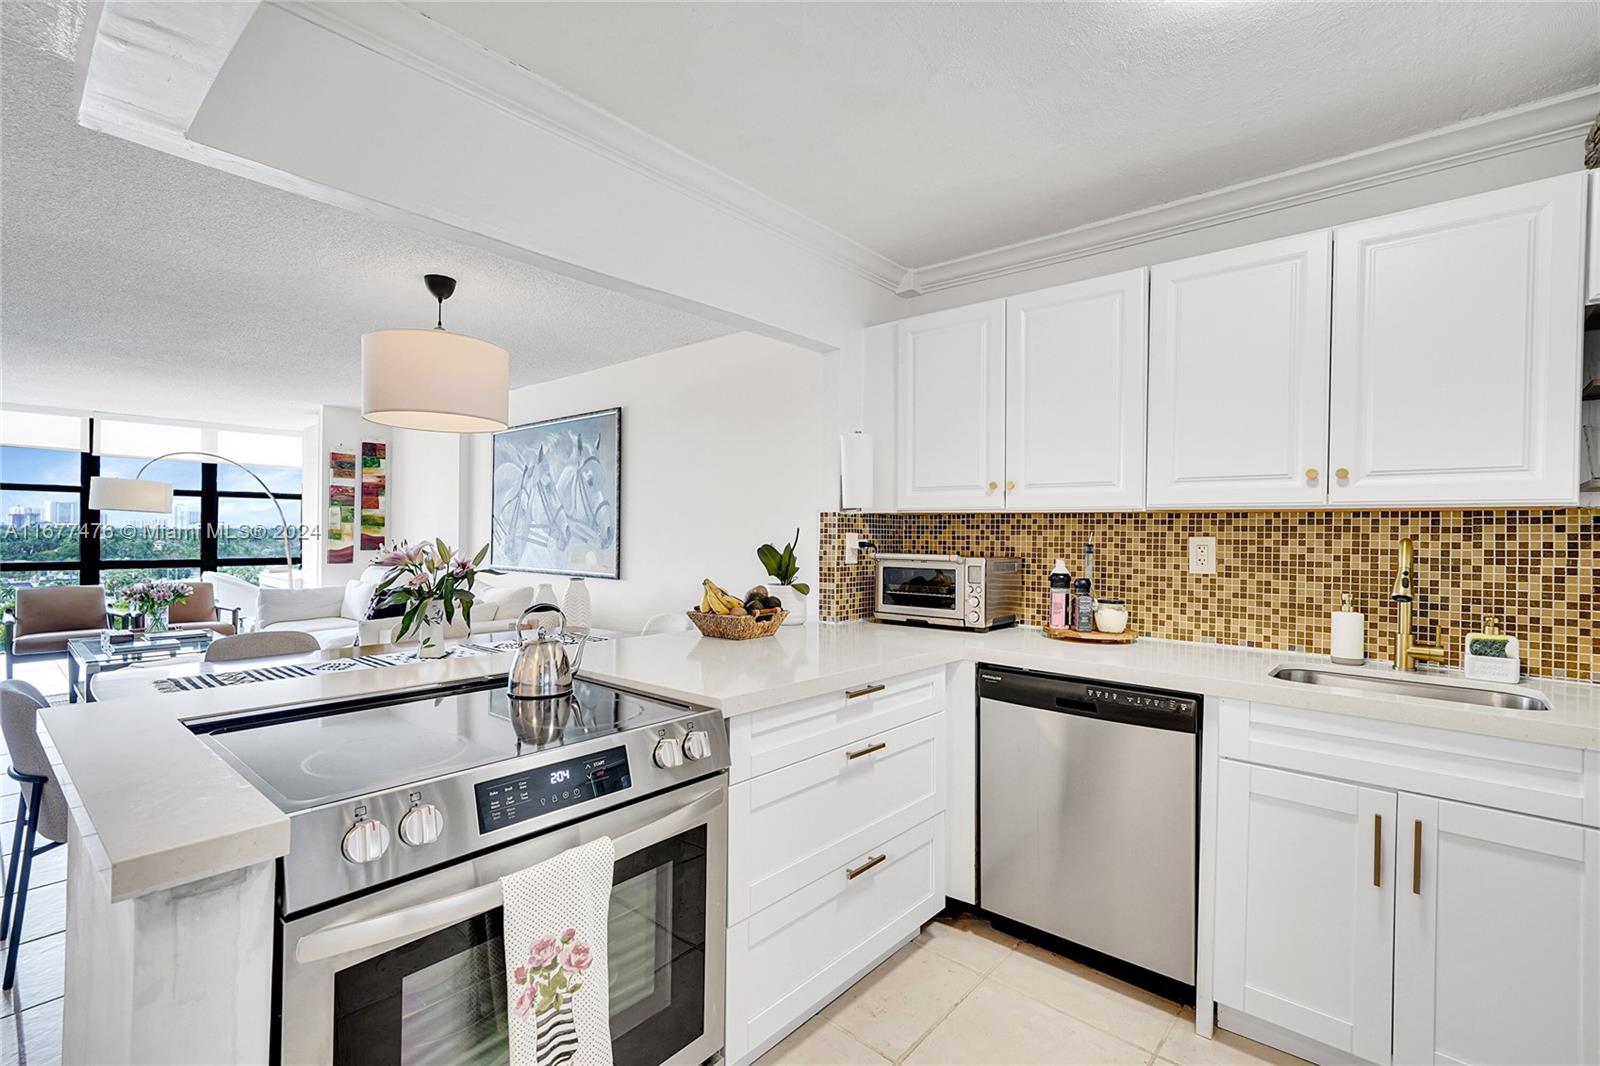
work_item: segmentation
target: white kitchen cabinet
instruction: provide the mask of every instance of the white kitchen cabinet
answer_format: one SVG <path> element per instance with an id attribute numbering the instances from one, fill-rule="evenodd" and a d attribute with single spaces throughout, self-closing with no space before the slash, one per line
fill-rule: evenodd
<path id="1" fill-rule="evenodd" d="M 1221 1004 L 1371 1062 L 1389 1063 L 1394 902 L 1393 886 L 1396 797 L 1392 792 L 1222 760 L 1218 779 L 1214 998 Z"/>
<path id="2" fill-rule="evenodd" d="M 1137 509 L 1144 505 L 1148 271 L 1138 269 L 1027 294 L 1006 301 L 1005 507 L 1015 510 Z"/>
<path id="3" fill-rule="evenodd" d="M 896 452 L 898 509 L 906 510 L 998 510 L 1004 506 L 1005 448 L 1005 301 L 999 300 L 907 319 L 898 326 Z"/>
<path id="4" fill-rule="evenodd" d="M 1600 1063 L 1600 830 L 1403 793 L 1399 800 L 1399 876 L 1397 881 L 1394 1022 L 1394 1058 L 1399 1063 Z"/>
<path id="5" fill-rule="evenodd" d="M 1584 175 L 1570 174 L 1336 228 L 1329 465 L 1335 470 L 1327 495 L 1333 505 L 1571 503 L 1578 497 L 1578 383 L 1582 344 Z"/>
<path id="6" fill-rule="evenodd" d="M 1326 502 L 1331 233 L 1322 231 L 1159 265 L 1151 269 L 1148 410 L 1148 502 L 1150 507 L 1313 506 Z"/>

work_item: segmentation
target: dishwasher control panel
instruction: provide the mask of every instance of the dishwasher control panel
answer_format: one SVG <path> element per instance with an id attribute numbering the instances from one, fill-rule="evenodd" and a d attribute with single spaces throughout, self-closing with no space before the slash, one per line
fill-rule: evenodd
<path id="1" fill-rule="evenodd" d="M 1156 710 L 1193 717 L 1197 710 L 1196 701 L 1190 698 L 1173 696 L 1145 691 L 1132 691 L 1088 685 L 1085 692 L 1086 698 L 1095 702 L 1133 708 Z"/>

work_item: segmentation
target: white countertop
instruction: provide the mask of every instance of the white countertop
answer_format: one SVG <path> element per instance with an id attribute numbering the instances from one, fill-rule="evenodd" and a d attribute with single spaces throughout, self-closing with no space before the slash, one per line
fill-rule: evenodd
<path id="1" fill-rule="evenodd" d="M 1360 695 L 1274 679 L 1268 673 L 1282 662 L 1326 662 L 1325 658 L 1234 647 L 1143 639 L 1131 645 L 1086 645 L 1049 640 L 1036 630 L 1016 629 L 981 635 L 850 622 L 784 628 L 773 638 L 750 641 L 710 640 L 693 633 L 669 633 L 589 645 L 579 673 L 590 680 L 718 709 L 731 716 L 883 679 L 888 676 L 965 660 L 1338 713 L 1600 751 L 1600 685 L 1531 678 L 1520 687 L 1538 690 L 1553 705 L 1550 711 L 1517 711 L 1373 692 Z M 81 830 L 97 837 L 97 858 L 116 901 L 282 856 L 289 846 L 288 819 L 193 735 L 184 722 L 248 711 L 393 693 L 506 672 L 510 653 L 231 687 L 52 707 L 42 717 L 74 785 Z"/>

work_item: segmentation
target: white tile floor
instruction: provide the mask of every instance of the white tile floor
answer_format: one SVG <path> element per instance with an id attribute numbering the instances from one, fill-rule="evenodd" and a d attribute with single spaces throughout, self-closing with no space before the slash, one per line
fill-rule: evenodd
<path id="1" fill-rule="evenodd" d="M 920 1064 L 1105 1064 L 1207 1066 L 1300 1063 L 1298 1059 L 1221 1030 L 1212 1041 L 1194 1034 L 1192 1010 L 1000 933 L 981 921 L 966 918 L 931 922 L 919 936 L 759 1060 L 762 1066 L 907 1063 Z"/>

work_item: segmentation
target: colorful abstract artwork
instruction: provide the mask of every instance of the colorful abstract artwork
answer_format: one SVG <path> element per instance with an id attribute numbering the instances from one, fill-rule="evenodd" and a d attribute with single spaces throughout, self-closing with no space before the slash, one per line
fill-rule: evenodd
<path id="1" fill-rule="evenodd" d="M 500 568 L 589 577 L 616 578 L 620 577 L 620 407 L 522 426 L 494 434 L 491 565 Z"/>
<path id="2" fill-rule="evenodd" d="M 362 442 L 360 485 L 361 491 L 360 546 L 363 551 L 380 550 L 383 546 L 386 534 L 387 467 L 386 444 L 382 442 Z"/>
<path id="3" fill-rule="evenodd" d="M 326 563 L 331 564 L 348 564 L 353 562 L 356 542 L 356 457 L 354 453 L 330 452 L 326 531 Z"/>

